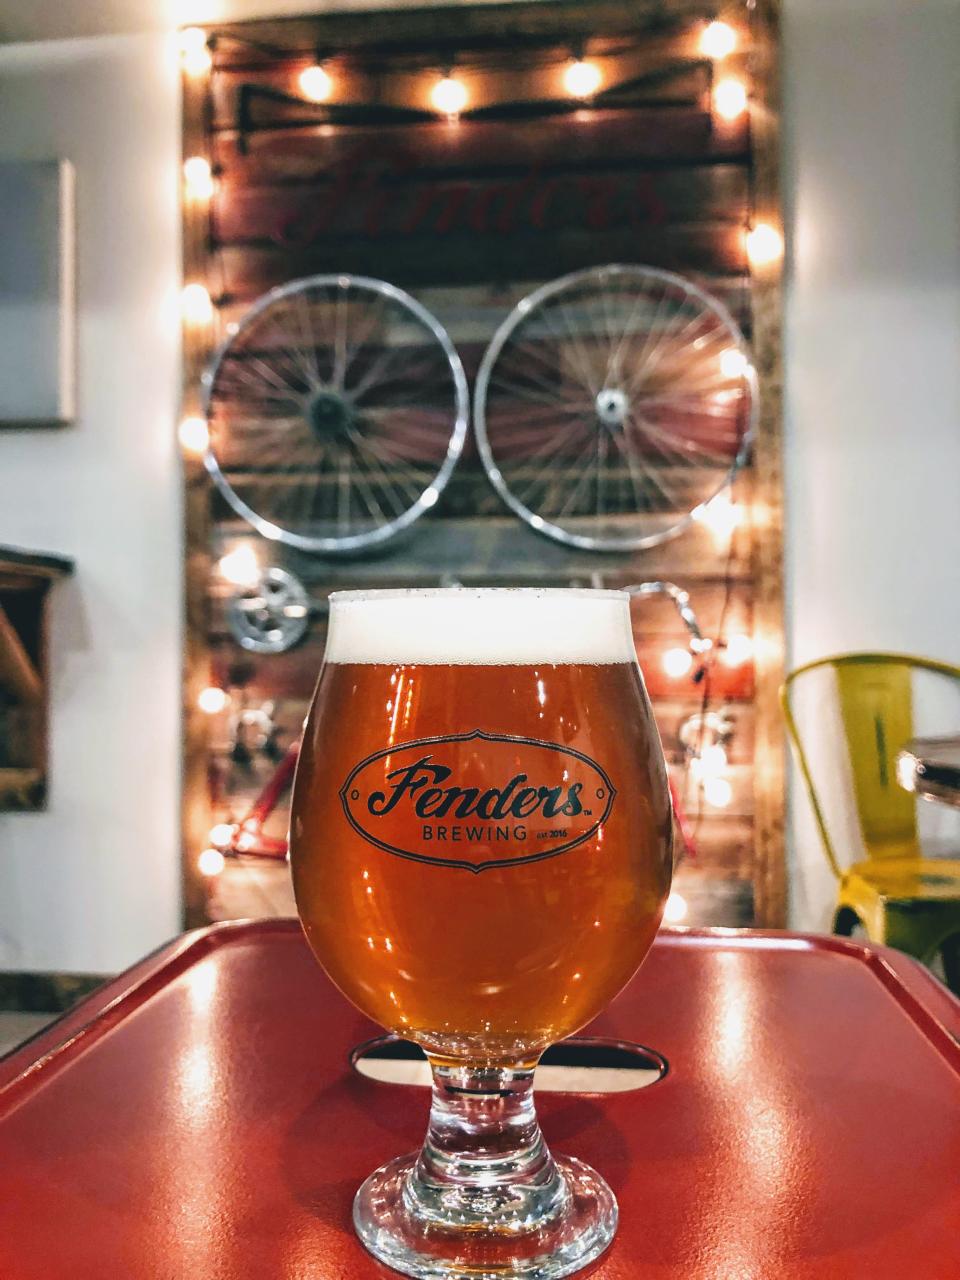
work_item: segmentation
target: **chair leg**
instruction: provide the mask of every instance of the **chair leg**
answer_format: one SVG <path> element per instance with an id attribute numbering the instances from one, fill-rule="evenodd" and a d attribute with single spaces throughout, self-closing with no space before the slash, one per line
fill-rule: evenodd
<path id="1" fill-rule="evenodd" d="M 848 907 L 841 907 L 836 911 L 833 922 L 832 932 L 838 936 L 851 937 L 854 931 L 861 923 L 857 913 Z"/>
<path id="2" fill-rule="evenodd" d="M 956 934 L 946 940 L 941 946 L 941 956 L 943 964 L 945 980 L 948 987 L 955 994 L 960 995 L 960 934 Z"/>

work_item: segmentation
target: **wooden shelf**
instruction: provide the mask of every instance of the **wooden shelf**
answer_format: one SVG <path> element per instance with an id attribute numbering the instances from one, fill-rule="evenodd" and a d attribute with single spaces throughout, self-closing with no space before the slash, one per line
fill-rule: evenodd
<path id="1" fill-rule="evenodd" d="M 9 585 L 32 586 L 42 583 L 48 584 L 72 573 L 74 566 L 73 559 L 54 554 L 37 552 L 7 545 L 0 544 L 0 590 Z"/>
<path id="2" fill-rule="evenodd" d="M 14 768 L 0 767 L 0 810 L 31 810 L 39 807 L 38 800 L 44 786 L 44 772 L 39 768 Z"/>
<path id="3" fill-rule="evenodd" d="M 0 545 L 0 811 L 41 809 L 46 801 L 48 684 L 47 677 L 47 597 L 51 584 L 73 571 L 73 562 L 65 557 Z"/>

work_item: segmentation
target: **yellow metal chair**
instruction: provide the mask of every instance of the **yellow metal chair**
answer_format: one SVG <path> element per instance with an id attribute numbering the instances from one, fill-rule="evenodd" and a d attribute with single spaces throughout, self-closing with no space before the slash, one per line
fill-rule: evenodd
<path id="1" fill-rule="evenodd" d="M 913 656 L 881 653 L 852 653 L 811 662 L 789 674 L 780 692 L 783 712 L 828 861 L 839 883 L 833 932 L 850 935 L 859 923 L 871 939 L 897 947 L 930 965 L 940 954 L 948 986 L 960 994 L 960 811 L 921 801 L 897 784 L 896 756 L 904 744 L 913 737 L 960 732 L 960 668 Z"/>

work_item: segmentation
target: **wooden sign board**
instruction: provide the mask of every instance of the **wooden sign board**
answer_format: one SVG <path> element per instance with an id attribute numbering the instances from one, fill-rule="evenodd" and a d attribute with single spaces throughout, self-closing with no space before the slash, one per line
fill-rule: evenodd
<path id="1" fill-rule="evenodd" d="M 783 924 L 783 750 L 776 694 L 782 671 L 779 262 L 750 263 L 746 233 L 761 220 L 777 226 L 776 8 L 764 3 L 734 12 L 739 48 L 719 65 L 699 52 L 700 35 L 715 6 L 664 3 L 523 4 L 339 15 L 230 25 L 209 30 L 210 69 L 184 76 L 184 155 L 208 158 L 214 180 L 205 198 L 184 197 L 185 281 L 205 283 L 215 304 L 215 323 L 185 327 L 185 413 L 196 412 L 200 375 L 211 348 L 267 289 L 310 274 L 346 272 L 385 279 L 410 291 L 445 325 L 472 381 L 489 338 L 520 296 L 565 272 L 612 262 L 645 263 L 687 276 L 728 306 L 751 344 L 761 383 L 760 421 L 752 452 L 731 490 L 743 521 L 731 536 L 716 538 L 703 523 L 652 549 L 615 555 L 569 549 L 538 535 L 509 513 L 490 485 L 471 441 L 437 506 L 402 539 L 361 560 L 320 557 L 261 540 L 212 489 L 199 463 L 187 463 L 187 614 L 184 860 L 190 922 L 238 913 L 238 862 L 205 881 L 196 865 L 213 824 L 239 821 L 274 768 L 276 754 L 298 733 L 323 652 L 325 597 L 333 588 L 364 585 L 620 585 L 665 578 L 686 590 L 716 656 L 730 635 L 748 636 L 753 655 L 736 666 L 710 660 L 703 679 L 667 674 L 663 653 L 689 639 L 674 609 L 660 597 L 636 605 L 637 646 L 666 750 L 695 831 L 697 851 L 677 877 L 700 922 Z M 226 622 L 233 589 L 214 569 L 222 556 L 244 546 L 303 581 L 314 607 L 306 638 L 286 654 L 257 656 L 239 649 Z M 724 804 L 706 801 L 678 736 L 684 721 L 706 710 L 721 710 L 731 724 Z M 605 91 L 586 103 L 564 94 L 563 73 L 575 51 L 602 65 Z M 438 116 L 428 97 L 441 69 L 455 65 L 470 103 L 455 121 Z M 751 107 L 728 122 L 712 108 L 717 79 L 732 74 L 748 87 Z M 319 50 L 336 89 L 327 103 L 308 101 L 299 81 Z M 230 704 L 217 716 L 199 712 L 196 698 L 210 681 L 230 691 Z M 248 861 L 242 873 L 262 887 L 264 863 Z M 271 820 L 274 838 L 282 838 L 286 814 L 282 801 Z M 237 729 L 245 717 L 267 728 L 245 735 Z M 261 898 L 246 913 L 274 909 Z"/>

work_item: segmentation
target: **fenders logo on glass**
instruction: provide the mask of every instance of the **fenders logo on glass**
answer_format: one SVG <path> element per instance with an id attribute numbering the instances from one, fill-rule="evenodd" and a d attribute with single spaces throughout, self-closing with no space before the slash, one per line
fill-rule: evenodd
<path id="1" fill-rule="evenodd" d="M 346 819 L 362 838 L 387 852 L 416 861 L 479 872 L 554 857 L 589 841 L 609 818 L 617 792 L 603 768 L 585 754 L 554 742 L 478 731 L 419 739 L 374 752 L 355 766 L 339 790 Z"/>

